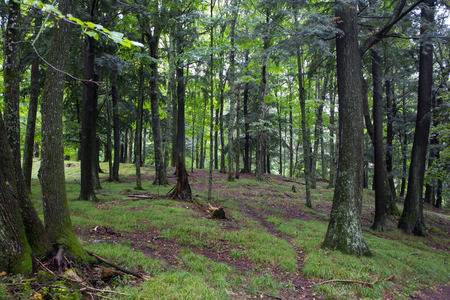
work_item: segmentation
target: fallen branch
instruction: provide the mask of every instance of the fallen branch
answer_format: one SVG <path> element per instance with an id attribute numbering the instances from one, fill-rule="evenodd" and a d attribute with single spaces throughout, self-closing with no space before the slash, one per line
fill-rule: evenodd
<path id="1" fill-rule="evenodd" d="M 89 251 L 87 251 L 87 253 L 95 258 L 100 261 L 108 265 L 113 267 L 122 272 L 126 274 L 131 275 L 138 278 L 145 280 L 149 279 L 149 276 L 138 273 L 124 268 L 112 262 L 105 259 L 100 256 L 96 255 L 96 254 Z"/>
<path id="2" fill-rule="evenodd" d="M 357 284 L 369 287 L 373 287 L 375 284 L 379 282 L 379 280 L 378 278 L 372 282 L 361 281 L 357 280 L 336 279 L 328 280 L 320 282 L 313 284 L 313 286 L 319 285 L 336 283 L 340 283 Z"/>

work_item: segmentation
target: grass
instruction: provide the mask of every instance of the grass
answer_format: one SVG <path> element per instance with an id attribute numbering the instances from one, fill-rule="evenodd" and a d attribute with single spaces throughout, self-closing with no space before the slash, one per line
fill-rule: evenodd
<path id="1" fill-rule="evenodd" d="M 336 299 L 353 298 L 381 298 L 387 290 L 399 297 L 406 297 L 418 289 L 440 283 L 445 283 L 450 280 L 449 257 L 448 253 L 437 251 L 430 248 L 416 237 L 405 236 L 398 231 L 390 232 L 390 238 L 377 237 L 369 231 L 364 235 L 373 254 L 371 257 L 356 257 L 343 254 L 341 252 L 325 250 L 320 248 L 326 229 L 327 224 L 319 221 L 307 221 L 293 220 L 287 221 L 273 216 L 268 218 L 279 230 L 291 236 L 294 240 L 306 253 L 305 263 L 302 271 L 308 278 L 317 278 L 322 280 L 335 279 L 344 279 L 359 280 L 369 282 L 380 280 L 372 289 L 358 285 L 338 284 L 317 286 L 317 291 L 328 298 Z M 395 235 L 401 235 L 398 239 L 394 239 Z M 385 279 L 394 278 L 393 282 Z"/>
<path id="2" fill-rule="evenodd" d="M 159 236 L 177 244 L 176 263 L 172 264 L 159 257 L 154 257 L 135 248 L 124 238 L 114 243 L 106 241 L 83 242 L 87 249 L 130 269 L 149 273 L 153 278 L 138 285 L 131 284 L 126 278 L 113 283 L 113 288 L 123 295 L 116 295 L 120 299 L 223 299 L 267 295 L 278 296 L 284 291 L 293 291 L 292 282 L 279 274 L 293 277 L 298 272 L 297 255 L 294 246 L 303 250 L 306 256 L 301 274 L 316 281 L 331 279 L 347 279 L 369 281 L 380 280 L 373 288 L 355 285 L 336 284 L 315 286 L 315 292 L 324 298 L 333 299 L 368 298 L 379 299 L 388 293 L 396 298 L 406 298 L 420 288 L 450 282 L 449 253 L 430 248 L 425 239 L 407 236 L 396 230 L 381 234 L 367 230 L 364 235 L 374 256 L 360 258 L 349 256 L 336 251 L 322 250 L 320 246 L 326 230 L 328 214 L 325 208 L 330 206 L 334 190 L 326 188 L 326 182 L 313 191 L 313 209 L 305 208 L 303 185 L 296 184 L 297 193 L 292 193 L 292 182 L 281 182 L 278 177 L 261 182 L 246 177 L 229 183 L 225 177 L 216 178 L 213 203 L 224 207 L 235 228 L 228 229 L 225 223 L 205 218 L 204 214 L 192 204 L 167 199 L 163 197 L 173 186 L 155 187 L 150 180 L 143 180 L 143 188 L 149 193 L 161 195 L 162 199 L 132 201 L 125 195 L 134 191 L 134 164 L 121 164 L 121 177 L 124 181 L 117 183 L 106 182 L 106 174 L 101 174 L 102 188 L 97 194 L 99 201 L 95 203 L 78 200 L 79 188 L 79 162 L 66 162 L 66 188 L 73 226 L 88 230 L 100 225 L 125 234 L 150 231 L 158 232 Z M 275 235 L 260 222 L 244 212 L 243 207 L 258 211 L 261 217 L 272 223 L 279 232 L 289 237 L 285 239 Z M 192 177 L 194 195 L 199 202 L 206 204 L 206 191 L 195 187 L 195 182 L 205 186 L 207 176 Z M 307 221 L 282 217 L 287 204 L 308 215 L 312 220 Z M 38 211 L 42 212 L 41 193 L 38 181 L 34 177 L 32 185 L 32 199 Z M 445 229 L 431 226 L 430 231 L 437 234 L 429 239 L 439 244 L 448 243 Z M 199 254 L 201 249 L 217 253 L 227 251 L 230 261 L 218 261 Z M 437 212 L 427 211 L 425 216 L 444 222 L 450 222 L 448 211 Z M 373 191 L 365 191 L 364 209 L 369 212 L 373 206 Z M 233 264 L 231 260 L 237 261 L 246 260 L 252 267 L 242 269 Z M 153 169 L 145 167 L 141 170 L 146 177 L 153 174 Z M 0 279 L 0 300 L 6 288 Z M 102 163 L 101 168 L 107 171 L 107 165 Z M 392 280 L 385 280 L 393 275 Z"/>

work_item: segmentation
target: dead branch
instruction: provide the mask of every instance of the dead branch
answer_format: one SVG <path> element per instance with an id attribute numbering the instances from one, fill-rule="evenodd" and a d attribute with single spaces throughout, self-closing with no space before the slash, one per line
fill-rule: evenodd
<path id="1" fill-rule="evenodd" d="M 138 278 L 141 279 L 147 280 L 149 277 L 149 276 L 138 273 L 124 268 L 112 262 L 105 259 L 100 256 L 96 255 L 96 254 L 89 251 L 87 251 L 88 254 L 100 261 L 108 265 L 113 267 L 122 272 L 126 274 L 128 274 Z"/>

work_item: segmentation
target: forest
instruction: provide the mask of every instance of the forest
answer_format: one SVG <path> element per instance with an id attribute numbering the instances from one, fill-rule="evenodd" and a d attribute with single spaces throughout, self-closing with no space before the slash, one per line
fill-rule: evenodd
<path id="1" fill-rule="evenodd" d="M 0 4 L 2 67 L 0 86 L 0 299 L 66 300 L 105 299 L 450 299 L 450 3 L 444 0 L 142 0 L 6 0 Z"/>

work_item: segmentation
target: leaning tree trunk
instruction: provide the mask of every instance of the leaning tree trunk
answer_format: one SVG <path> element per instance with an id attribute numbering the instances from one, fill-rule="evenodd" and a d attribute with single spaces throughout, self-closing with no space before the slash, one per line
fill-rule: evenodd
<path id="1" fill-rule="evenodd" d="M 336 38 L 337 75 L 339 102 L 339 148 L 338 167 L 332 209 L 329 224 L 322 247 L 339 250 L 345 253 L 357 255 L 369 255 L 370 251 L 363 237 L 360 216 L 360 207 L 362 202 L 363 182 L 363 114 L 361 70 L 362 70 L 361 58 L 358 47 L 357 6 L 356 1 L 336 0 L 336 17 L 341 20 L 337 27 L 344 33 Z"/>
<path id="2" fill-rule="evenodd" d="M 150 90 L 152 129 L 154 146 L 155 166 L 155 178 L 152 184 L 163 185 L 168 184 L 164 160 L 162 144 L 161 129 L 159 113 L 159 106 L 157 85 L 158 81 L 158 67 L 157 63 L 158 55 L 159 29 L 155 28 L 153 35 L 148 35 L 150 56 L 153 58 L 150 67 Z"/>
<path id="3" fill-rule="evenodd" d="M 34 140 L 36 125 L 36 120 L 38 105 L 38 100 L 40 92 L 40 83 L 39 58 L 35 55 L 31 64 L 30 87 L 30 99 L 28 109 L 27 125 L 26 130 L 24 146 L 24 153 L 22 169 L 25 185 L 25 187 L 30 194 L 31 191 L 31 181 L 33 160 Z M 42 21 L 40 13 L 35 10 L 35 22 L 34 29 L 35 31 L 34 36 L 36 37 L 40 29 Z"/>
<path id="4" fill-rule="evenodd" d="M 19 198 L 15 184 L 15 176 L 12 171 L 14 168 L 13 156 L 9 144 L 3 119 L 0 112 L 0 229 L 0 241 L 2 245 L 0 252 L 0 270 L 10 273 L 30 273 L 32 270 L 32 252 L 26 236 L 25 229 L 20 213 Z"/>
<path id="5" fill-rule="evenodd" d="M 418 104 L 415 129 L 409 174 L 407 191 L 402 215 L 400 219 L 398 227 L 408 234 L 425 235 L 425 226 L 423 216 L 423 203 L 421 198 L 424 180 L 425 166 L 431 119 L 431 104 L 433 77 L 433 46 L 430 40 L 421 41 L 419 52 L 419 75 L 418 98 Z M 426 0 L 421 11 L 421 34 L 424 38 L 430 32 L 434 19 L 434 8 L 435 4 L 434 0 Z"/>
<path id="6" fill-rule="evenodd" d="M 52 68 L 48 68 L 43 93 L 41 105 L 42 125 L 42 158 L 40 176 L 40 180 L 42 188 L 42 197 L 44 205 L 44 218 L 47 233 L 51 244 L 56 247 L 62 247 L 72 255 L 75 259 L 85 259 L 86 255 L 79 242 L 73 230 L 70 218 L 70 214 L 66 196 L 64 165 L 63 119 L 64 74 Z M 65 70 L 67 54 L 70 49 L 70 43 L 69 24 L 61 19 L 58 26 L 53 28 L 53 38 L 48 57 L 57 70 Z M 62 13 L 68 13 L 72 7 L 72 1 L 68 0 L 62 0 L 59 4 L 59 8 Z M 88 176 L 92 176 L 91 172 Z"/>

